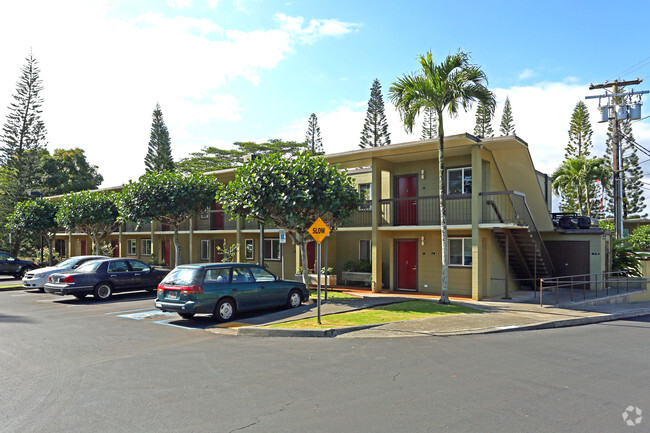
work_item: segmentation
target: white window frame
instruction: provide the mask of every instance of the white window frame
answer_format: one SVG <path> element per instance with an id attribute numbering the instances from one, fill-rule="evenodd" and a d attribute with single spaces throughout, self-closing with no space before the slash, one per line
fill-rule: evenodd
<path id="1" fill-rule="evenodd" d="M 200 219 L 204 220 L 205 219 L 209 219 L 209 211 L 205 211 L 200 213 Z"/>
<path id="2" fill-rule="evenodd" d="M 281 260 L 281 250 L 279 240 L 279 238 L 265 238 L 264 240 L 265 244 L 264 249 L 264 260 L 277 261 Z M 273 244 L 276 244 L 277 252 L 277 257 L 272 257 L 274 249 Z M 267 240 L 269 242 L 268 247 L 266 244 Z"/>
<path id="3" fill-rule="evenodd" d="M 372 263 L 372 240 L 364 239 L 360 239 L 359 242 L 359 260 L 363 260 L 361 256 L 362 250 L 363 249 L 362 244 L 364 242 L 368 242 L 368 262 Z"/>
<path id="4" fill-rule="evenodd" d="M 245 259 L 248 260 L 255 260 L 255 240 L 253 239 L 245 239 Z M 249 245 L 251 245 L 250 249 L 249 250 Z"/>
<path id="5" fill-rule="evenodd" d="M 201 239 L 200 242 L 200 260 L 205 261 L 210 261 L 210 240 L 206 239 Z"/>
<path id="6" fill-rule="evenodd" d="M 127 242 L 127 255 L 130 256 L 136 256 L 137 254 L 137 240 L 135 239 L 128 239 Z"/>
<path id="7" fill-rule="evenodd" d="M 472 268 L 472 256 L 471 251 L 472 237 L 449 237 L 449 244 L 448 255 L 449 253 L 448 261 L 450 267 L 455 267 Z M 451 258 L 451 243 L 454 241 L 461 241 L 461 245 L 462 263 L 460 264 L 456 263 L 452 265 Z M 465 255 L 465 250 L 468 245 L 469 247 L 469 255 Z M 469 264 L 467 263 L 469 258 Z"/>
<path id="8" fill-rule="evenodd" d="M 141 240 L 141 255 L 146 256 L 150 256 L 152 251 L 152 244 L 151 239 L 146 239 L 146 238 Z"/>
<path id="9" fill-rule="evenodd" d="M 449 176 L 451 172 L 461 171 L 461 185 L 462 191 L 459 193 L 455 192 L 454 194 L 471 194 L 472 177 L 470 173 L 469 177 L 470 181 L 470 191 L 465 191 L 466 185 L 465 180 L 466 178 L 465 171 L 468 170 L 471 172 L 471 166 L 464 167 L 452 168 L 447 169 L 447 194 L 452 194 L 449 190 L 450 186 Z"/>
<path id="10" fill-rule="evenodd" d="M 361 211 L 368 211 L 372 210 L 372 202 L 371 204 L 372 196 L 372 183 L 362 183 L 358 184 L 358 190 L 360 194 L 363 190 L 365 190 L 366 185 L 368 187 L 367 190 L 368 192 L 365 198 L 365 200 L 367 200 L 371 202 L 362 204 L 359 209 Z"/>

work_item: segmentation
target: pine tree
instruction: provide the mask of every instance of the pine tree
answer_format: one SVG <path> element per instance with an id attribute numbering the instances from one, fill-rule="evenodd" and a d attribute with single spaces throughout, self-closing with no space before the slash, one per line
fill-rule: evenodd
<path id="1" fill-rule="evenodd" d="M 586 105 L 583 101 L 579 101 L 575 107 L 571 118 L 570 127 L 568 132 L 569 136 L 569 141 L 566 147 L 565 158 L 588 156 L 592 145 L 591 137 L 592 137 L 592 130 L 589 118 L 589 113 Z"/>
<path id="2" fill-rule="evenodd" d="M 622 145 L 622 159 L 623 199 L 623 217 L 627 218 L 632 215 L 641 215 L 645 210 L 645 198 L 643 194 L 643 171 L 639 163 L 639 160 L 634 143 L 634 139 L 630 120 L 619 123 Z"/>
<path id="3" fill-rule="evenodd" d="M 152 116 L 153 117 L 147 154 L 145 158 L 145 162 L 146 172 L 159 171 L 173 171 L 175 166 L 172 156 L 171 149 L 171 142 L 168 130 L 164 122 L 162 112 L 159 104 L 157 103 Z"/>
<path id="4" fill-rule="evenodd" d="M 474 133 L 477 137 L 484 138 L 488 138 L 493 137 L 494 133 L 491 124 L 493 112 L 486 107 L 483 103 L 479 102 L 477 107 L 476 116 L 476 124 L 474 129 Z"/>
<path id="5" fill-rule="evenodd" d="M 438 123 L 435 111 L 432 107 L 427 107 L 424 111 L 424 116 L 421 140 L 426 140 L 436 138 L 438 134 Z"/>
<path id="6" fill-rule="evenodd" d="M 512 113 L 511 103 L 510 102 L 509 97 L 507 97 L 505 103 L 500 125 L 500 132 L 502 136 L 514 135 L 516 134 L 515 129 Z"/>
<path id="7" fill-rule="evenodd" d="M 317 118 L 316 114 L 312 113 L 309 118 L 305 141 L 308 149 L 314 155 L 324 154 L 323 147 L 320 129 Z"/>
<path id="8" fill-rule="evenodd" d="M 7 173 L 14 173 L 15 180 L 20 186 L 19 190 L 24 194 L 32 187 L 38 176 L 37 168 L 40 151 L 46 147 L 46 128 L 41 118 L 43 99 L 39 94 L 43 88 L 42 81 L 39 76 L 40 72 L 37 61 L 31 52 L 21 70 L 21 75 L 17 84 L 16 92 L 13 96 L 14 101 L 9 105 L 7 119 L 3 126 L 0 151 L 0 161 L 8 169 Z M 25 197 L 14 197 L 17 202 Z"/>
<path id="9" fill-rule="evenodd" d="M 359 146 L 362 148 L 389 145 L 391 142 L 388 130 L 388 126 L 384 108 L 383 98 L 381 92 L 381 86 L 378 79 L 375 79 L 372 85 L 367 111 L 366 117 L 361 135 Z"/>

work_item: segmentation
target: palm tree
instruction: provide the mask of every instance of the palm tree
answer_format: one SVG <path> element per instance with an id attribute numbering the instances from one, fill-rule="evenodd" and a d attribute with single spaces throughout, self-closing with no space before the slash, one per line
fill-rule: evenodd
<path id="1" fill-rule="evenodd" d="M 395 82 L 389 89 L 389 96 L 399 112 L 406 131 L 411 133 L 415 122 L 421 111 L 431 109 L 436 113 L 438 121 L 438 172 L 442 253 L 442 270 L 441 295 L 439 303 L 448 305 L 448 241 L 446 215 L 446 185 L 444 171 L 444 142 L 443 113 L 445 109 L 451 117 L 456 117 L 461 106 L 466 112 L 473 102 L 479 101 L 493 114 L 496 104 L 496 97 L 487 87 L 487 77 L 479 66 L 471 64 L 469 54 L 460 51 L 449 56 L 439 64 L 434 63 L 431 52 L 419 57 L 420 70 L 412 74 L 406 74 Z"/>
<path id="2" fill-rule="evenodd" d="M 608 173 L 609 169 L 606 165 L 603 158 L 587 158 L 582 156 L 580 157 L 566 159 L 563 163 L 552 175 L 552 187 L 555 194 L 560 194 L 566 198 L 575 195 L 578 201 L 578 212 L 582 214 L 586 213 L 588 217 L 591 216 L 591 208 L 596 180 L 600 180 L 605 183 L 609 177 Z"/>

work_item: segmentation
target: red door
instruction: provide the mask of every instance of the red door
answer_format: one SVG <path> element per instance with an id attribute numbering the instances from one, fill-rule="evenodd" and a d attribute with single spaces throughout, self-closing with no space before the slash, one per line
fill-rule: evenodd
<path id="1" fill-rule="evenodd" d="M 315 274 L 316 272 L 316 242 L 308 242 L 307 245 L 307 255 L 308 269 L 311 271 L 309 272 L 314 271 Z"/>
<path id="2" fill-rule="evenodd" d="M 111 246 L 113 250 L 113 257 L 119 257 L 119 241 L 117 240 L 111 240 Z"/>
<path id="3" fill-rule="evenodd" d="M 417 240 L 396 240 L 397 262 L 397 290 L 417 291 Z"/>
<path id="4" fill-rule="evenodd" d="M 81 240 L 80 243 L 80 255 L 85 255 L 87 254 L 86 247 L 86 240 Z"/>
<path id="5" fill-rule="evenodd" d="M 214 254 L 213 252 L 214 261 L 215 263 L 219 263 L 223 261 L 224 257 L 222 252 L 219 251 L 219 248 L 222 249 L 224 248 L 224 240 L 222 239 L 217 239 L 213 241 Z"/>
<path id="6" fill-rule="evenodd" d="M 171 262 L 171 241 L 169 240 L 164 240 L 161 242 L 162 252 L 162 258 L 165 265 L 169 266 Z"/>
<path id="7" fill-rule="evenodd" d="M 221 203 L 215 203 L 212 208 L 216 212 L 212 212 L 211 215 L 210 230 L 224 230 L 224 217 Z"/>
<path id="8" fill-rule="evenodd" d="M 402 200 L 397 200 L 397 212 L 396 225 L 417 225 L 417 200 L 404 200 L 404 198 L 417 197 L 417 175 L 397 177 L 397 198 Z"/>

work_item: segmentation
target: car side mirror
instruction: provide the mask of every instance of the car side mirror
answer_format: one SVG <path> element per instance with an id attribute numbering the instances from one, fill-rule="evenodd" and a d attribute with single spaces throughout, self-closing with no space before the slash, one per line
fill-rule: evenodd
<path id="1" fill-rule="evenodd" d="M 12 262 L 16 261 L 16 258 L 12 257 L 9 257 L 7 260 L 7 261 Z"/>

